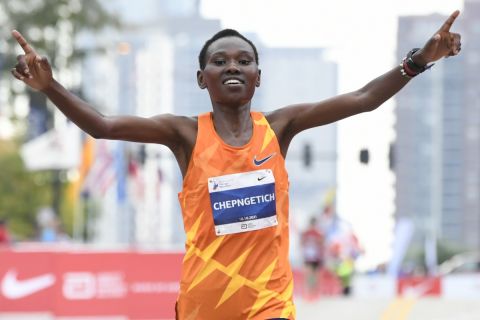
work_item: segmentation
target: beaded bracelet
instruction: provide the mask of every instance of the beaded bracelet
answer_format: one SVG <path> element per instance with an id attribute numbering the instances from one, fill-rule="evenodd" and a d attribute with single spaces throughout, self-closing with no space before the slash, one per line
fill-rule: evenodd
<path id="1" fill-rule="evenodd" d="M 415 63 L 412 58 L 413 54 L 419 50 L 421 49 L 419 48 L 415 48 L 411 50 L 410 50 L 407 55 L 402 61 L 400 65 L 401 69 L 400 70 L 402 75 L 405 77 L 410 79 L 425 71 L 426 70 L 430 69 L 434 64 L 427 65 L 423 66 L 420 66 Z"/>

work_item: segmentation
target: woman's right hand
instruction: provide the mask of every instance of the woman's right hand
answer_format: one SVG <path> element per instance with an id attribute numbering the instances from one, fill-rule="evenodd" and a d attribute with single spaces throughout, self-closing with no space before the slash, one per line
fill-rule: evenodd
<path id="1" fill-rule="evenodd" d="M 18 63 L 15 66 L 11 71 L 12 75 L 19 80 L 22 81 L 35 90 L 42 91 L 48 88 L 53 82 L 52 69 L 46 57 L 42 57 L 36 53 L 36 51 L 32 48 L 21 34 L 17 31 L 13 29 L 12 34 L 22 48 L 25 54 L 18 55 L 17 58 Z"/>

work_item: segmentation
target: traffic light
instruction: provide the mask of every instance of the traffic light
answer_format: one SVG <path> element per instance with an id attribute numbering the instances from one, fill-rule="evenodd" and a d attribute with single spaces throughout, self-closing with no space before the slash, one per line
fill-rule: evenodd
<path id="1" fill-rule="evenodd" d="M 362 164 L 363 164 L 367 165 L 369 162 L 369 150 L 367 149 L 362 149 L 360 150 L 359 159 Z"/>
<path id="2" fill-rule="evenodd" d="M 389 149 L 389 155 L 388 153 L 389 161 L 389 168 L 392 170 L 396 169 L 395 168 L 396 157 L 395 150 L 395 145 L 392 143 L 391 142 Z"/>
<path id="3" fill-rule="evenodd" d="M 146 150 L 146 146 L 145 144 L 141 144 L 138 151 L 138 157 L 139 161 L 143 166 L 145 163 L 147 155 Z"/>
<path id="4" fill-rule="evenodd" d="M 312 154 L 311 145 L 309 144 L 305 144 L 303 150 L 303 162 L 304 166 L 308 168 L 311 167 L 312 161 Z"/>

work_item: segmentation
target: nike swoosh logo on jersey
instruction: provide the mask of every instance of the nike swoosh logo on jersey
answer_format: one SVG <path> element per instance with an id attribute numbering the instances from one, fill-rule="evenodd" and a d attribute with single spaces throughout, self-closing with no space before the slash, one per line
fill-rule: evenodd
<path id="1" fill-rule="evenodd" d="M 254 157 L 253 161 L 254 165 L 259 166 L 263 164 L 269 160 L 274 156 L 277 154 L 275 153 L 273 153 L 264 158 L 259 160 L 256 159 L 256 154 Z"/>
<path id="2" fill-rule="evenodd" d="M 28 279 L 18 280 L 17 276 L 17 272 L 14 270 L 9 270 L 4 276 L 2 280 L 1 287 L 1 291 L 6 298 L 11 300 L 23 298 L 45 289 L 51 286 L 55 283 L 55 276 L 52 274 L 46 274 L 33 277 Z"/>

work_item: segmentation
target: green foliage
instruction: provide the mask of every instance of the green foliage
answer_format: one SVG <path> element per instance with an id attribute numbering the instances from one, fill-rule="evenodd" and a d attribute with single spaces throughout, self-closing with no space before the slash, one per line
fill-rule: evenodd
<path id="1" fill-rule="evenodd" d="M 75 47 L 75 40 L 82 31 L 96 31 L 108 27 L 118 28 L 120 24 L 118 18 L 107 11 L 101 4 L 101 0 L 1 0 L 0 7 L 0 66 L 2 72 L 0 84 L 5 87 L 10 94 L 8 98 L 10 102 L 14 101 L 15 89 L 22 90 L 11 85 L 14 79 L 9 73 L 11 68 L 16 64 L 16 57 L 22 50 L 10 34 L 13 29 L 20 31 L 39 54 L 48 56 L 53 68 L 70 68 L 73 61 L 77 60 L 83 56 L 81 49 Z M 37 210 L 44 206 L 52 206 L 52 181 L 54 177 L 52 172 L 27 172 L 23 166 L 18 150 L 20 144 L 4 142 L 0 141 L 0 208 L 0 217 L 8 218 L 8 226 L 14 233 L 23 237 L 32 237 L 35 232 L 35 217 Z M 66 228 L 71 230 L 73 206 L 62 201 L 59 214 Z M 13 119 L 15 112 L 0 110 L 2 113 L 12 115 L 12 122 L 21 127 L 20 122 L 26 119 Z M 12 103 L 0 107 L 5 108 L 12 108 Z M 30 92 L 29 96 L 30 100 L 35 93 Z M 61 189 L 65 189 L 65 183 L 62 183 Z"/>
<path id="2" fill-rule="evenodd" d="M 461 247 L 452 243 L 445 241 L 440 240 L 437 246 L 437 251 L 438 263 L 440 264 L 460 253 L 469 251 L 468 248 Z"/>
<path id="3" fill-rule="evenodd" d="M 447 260 L 460 253 L 468 251 L 468 249 L 460 247 L 453 243 L 440 239 L 437 243 L 437 264 L 439 265 Z M 404 261 L 404 265 L 411 265 L 426 271 L 425 260 L 425 249 L 423 245 L 419 246 L 410 246 L 406 254 Z"/>
<path id="4" fill-rule="evenodd" d="M 36 214 L 39 209 L 50 204 L 51 200 L 51 189 L 49 186 L 51 179 L 51 174 L 48 172 L 39 172 L 35 173 L 29 172 L 25 169 L 18 151 L 18 145 L 12 142 L 0 141 L 0 173 L 0 218 L 5 218 L 8 222 L 9 229 L 20 238 L 27 238 L 35 235 L 36 223 Z"/>
<path id="5" fill-rule="evenodd" d="M 99 30 L 108 26 L 118 27 L 120 24 L 118 19 L 103 8 L 98 0 L 9 0 L 0 2 L 0 21 L 3 25 L 0 31 L 1 39 L 11 39 L 2 45 L 6 57 L 5 61 L 6 65 L 14 65 L 18 45 L 10 34 L 11 30 L 15 29 L 21 32 L 38 51 L 48 56 L 53 65 L 59 53 L 61 45 L 73 40 L 83 30 Z M 76 59 L 82 53 L 76 49 L 68 55 L 67 60 Z"/>

